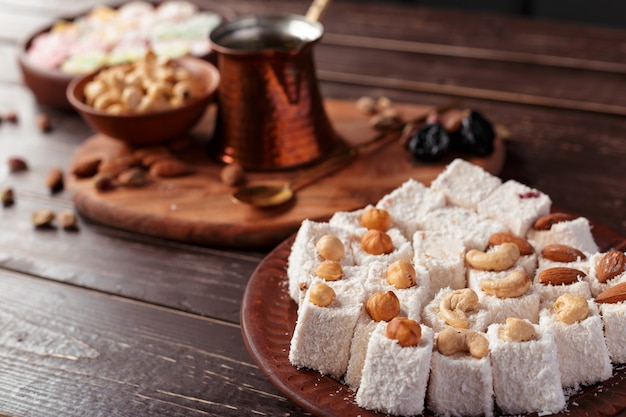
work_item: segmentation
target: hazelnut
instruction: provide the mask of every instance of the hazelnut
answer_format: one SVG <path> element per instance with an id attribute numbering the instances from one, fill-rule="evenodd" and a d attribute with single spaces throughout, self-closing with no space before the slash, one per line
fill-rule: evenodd
<path id="1" fill-rule="evenodd" d="M 357 109 L 363 113 L 368 114 L 374 114 L 376 111 L 376 101 L 371 97 L 367 96 L 363 96 L 358 99 L 355 104 Z"/>
<path id="2" fill-rule="evenodd" d="M 388 324 L 386 328 L 386 337 L 397 341 L 400 346 L 405 347 L 418 346 L 421 336 L 421 326 L 416 321 L 403 317 L 394 317 Z"/>
<path id="3" fill-rule="evenodd" d="M 400 259 L 391 264 L 388 268 L 386 276 L 389 283 L 398 289 L 405 289 L 414 286 L 416 282 L 416 272 L 413 266 L 407 261 Z"/>
<path id="4" fill-rule="evenodd" d="M 320 238 L 316 244 L 316 249 L 320 256 L 325 259 L 330 260 L 336 261 L 342 258 L 345 253 L 345 249 L 343 244 L 340 239 L 333 235 L 326 235 Z"/>
<path id="5" fill-rule="evenodd" d="M 535 339 L 537 337 L 534 326 L 528 321 L 523 319 L 512 317 L 508 317 L 505 322 L 505 324 L 501 327 L 498 335 L 499 339 L 508 342 L 523 342 Z"/>
<path id="6" fill-rule="evenodd" d="M 73 211 L 69 210 L 64 210 L 59 212 L 57 218 L 59 224 L 63 229 L 68 230 L 78 230 L 77 216 Z"/>
<path id="7" fill-rule="evenodd" d="M 393 252 L 393 243 L 389 235 L 386 233 L 378 230 L 370 229 L 362 236 L 361 242 L 361 246 L 364 251 L 370 254 L 375 255 L 387 254 Z"/>
<path id="8" fill-rule="evenodd" d="M 368 229 L 373 229 L 381 231 L 387 231 L 389 227 L 391 222 L 391 218 L 389 214 L 386 210 L 382 209 L 374 208 L 369 208 L 362 213 L 361 220 L 361 224 Z"/>
<path id="9" fill-rule="evenodd" d="M 366 310 L 372 319 L 376 321 L 388 321 L 397 316 L 400 311 L 400 303 L 398 298 L 393 291 L 388 291 L 386 292 L 377 292 L 371 295 L 366 304 Z"/>
<path id="10" fill-rule="evenodd" d="M 341 265 L 336 261 L 328 260 L 324 260 L 318 267 L 316 270 L 316 276 L 320 277 L 327 281 L 335 281 L 341 279 L 343 275 L 343 270 Z"/>
<path id="11" fill-rule="evenodd" d="M 235 162 L 227 165 L 222 168 L 220 175 L 221 180 L 225 185 L 229 186 L 233 186 L 241 184 L 245 179 L 245 172 L 241 164 Z"/>
<path id="12" fill-rule="evenodd" d="M 320 307 L 325 307 L 331 304 L 336 297 L 335 291 L 330 287 L 323 283 L 318 283 L 310 288 L 309 293 L 309 300 L 314 304 Z"/>

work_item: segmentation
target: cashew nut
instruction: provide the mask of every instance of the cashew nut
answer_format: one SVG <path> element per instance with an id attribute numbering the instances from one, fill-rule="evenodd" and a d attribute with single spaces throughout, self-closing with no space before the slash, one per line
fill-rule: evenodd
<path id="1" fill-rule="evenodd" d="M 473 330 L 467 329 L 460 329 L 448 327 L 439 333 L 437 340 L 437 350 L 445 356 L 449 356 L 459 352 L 469 352 L 472 357 L 479 359 L 485 357 L 489 352 L 489 343 L 487 338 L 482 334 Z"/>
<path id="2" fill-rule="evenodd" d="M 535 339 L 536 337 L 536 332 L 534 326 L 529 321 L 522 319 L 513 317 L 509 317 L 501 328 L 498 336 L 500 340 L 508 342 L 523 342 Z"/>
<path id="3" fill-rule="evenodd" d="M 442 317 L 447 324 L 456 328 L 469 328 L 469 321 L 466 315 L 466 312 L 475 308 L 478 304 L 478 295 L 471 289 L 465 288 L 452 291 L 444 296 L 439 305 L 439 310 Z"/>
<path id="4" fill-rule="evenodd" d="M 495 296 L 499 298 L 513 298 L 522 296 L 531 286 L 531 280 L 524 270 L 517 269 L 503 279 L 496 279 L 486 278 L 481 281 L 481 288 L 486 294 Z"/>
<path id="5" fill-rule="evenodd" d="M 509 242 L 505 242 L 492 252 L 484 252 L 474 249 L 467 252 L 465 258 L 468 265 L 476 269 L 490 271 L 500 271 L 505 270 L 511 267 L 516 263 L 520 256 L 520 251 L 517 245 Z"/>
<path id="6" fill-rule="evenodd" d="M 564 294 L 558 297 L 553 306 L 553 309 L 556 314 L 556 319 L 561 322 L 569 325 L 587 318 L 589 311 L 589 307 L 586 299 L 582 296 L 571 294 Z"/>

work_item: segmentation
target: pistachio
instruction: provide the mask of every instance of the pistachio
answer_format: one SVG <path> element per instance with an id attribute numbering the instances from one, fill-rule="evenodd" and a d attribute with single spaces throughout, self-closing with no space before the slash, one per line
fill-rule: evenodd
<path id="1" fill-rule="evenodd" d="M 40 209 L 33 212 L 31 216 L 31 221 L 34 226 L 38 228 L 50 227 L 55 219 L 55 214 L 52 210 L 48 209 Z"/>
<path id="2" fill-rule="evenodd" d="M 4 188 L 1 193 L 1 199 L 3 207 L 8 207 L 14 204 L 15 200 L 14 199 L 14 191 L 12 188 L 8 187 L 9 188 Z"/>

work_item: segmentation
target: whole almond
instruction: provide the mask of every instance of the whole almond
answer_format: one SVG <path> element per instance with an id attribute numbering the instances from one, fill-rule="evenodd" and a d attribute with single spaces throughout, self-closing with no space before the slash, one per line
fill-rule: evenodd
<path id="1" fill-rule="evenodd" d="M 132 167 L 138 166 L 139 161 L 134 155 L 124 154 L 101 162 L 98 167 L 98 172 L 108 174 L 114 177 L 118 176 L 120 173 Z"/>
<path id="2" fill-rule="evenodd" d="M 98 168 L 102 160 L 98 157 L 93 157 L 80 160 L 75 164 L 73 166 L 71 172 L 78 178 L 90 178 L 96 175 L 98 171 Z"/>
<path id="3" fill-rule="evenodd" d="M 511 243 L 515 244 L 518 248 L 521 256 L 530 255 L 534 253 L 534 249 L 527 240 L 519 236 L 515 235 L 511 233 L 496 233 L 490 236 L 489 241 L 490 246 L 496 246 L 500 245 L 504 243 Z"/>
<path id="4" fill-rule="evenodd" d="M 626 282 L 624 282 L 609 288 L 598 295 L 594 300 L 598 303 L 618 303 L 626 300 Z"/>
<path id="5" fill-rule="evenodd" d="M 63 190 L 64 186 L 64 178 L 63 171 L 59 168 L 54 168 L 50 170 L 46 178 L 46 185 L 50 192 L 54 194 Z"/>
<path id="6" fill-rule="evenodd" d="M 573 214 L 560 212 L 555 212 L 541 217 L 536 220 L 533 226 L 534 230 L 549 230 L 554 224 L 566 221 L 570 221 L 579 217 Z"/>
<path id="7" fill-rule="evenodd" d="M 150 174 L 157 177 L 167 178 L 183 176 L 189 174 L 190 170 L 189 166 L 185 163 L 179 160 L 172 158 L 167 159 L 163 159 L 156 162 L 150 167 Z"/>
<path id="8" fill-rule="evenodd" d="M 545 246 L 542 250 L 541 255 L 545 258 L 552 261 L 559 262 L 573 262 L 578 260 L 582 260 L 586 259 L 586 255 L 579 250 L 573 247 L 567 245 L 559 244 L 550 244 Z"/>
<path id="9" fill-rule="evenodd" d="M 151 167 L 155 163 L 161 160 L 166 159 L 172 159 L 173 155 L 166 150 L 162 151 L 157 151 L 150 153 L 145 154 L 141 159 L 141 165 L 147 168 Z M 159 149 L 161 148 L 156 148 Z"/>
<path id="10" fill-rule="evenodd" d="M 604 283 L 614 278 L 622 273 L 626 270 L 626 256 L 623 252 L 616 250 L 611 250 L 602 257 L 596 268 L 596 275 L 599 282 Z"/>
<path id="11" fill-rule="evenodd" d="M 576 282 L 580 279 L 584 278 L 586 274 L 579 270 L 573 268 L 563 267 L 552 267 L 554 268 L 543 269 L 537 276 L 537 281 L 544 285 L 568 285 Z"/>

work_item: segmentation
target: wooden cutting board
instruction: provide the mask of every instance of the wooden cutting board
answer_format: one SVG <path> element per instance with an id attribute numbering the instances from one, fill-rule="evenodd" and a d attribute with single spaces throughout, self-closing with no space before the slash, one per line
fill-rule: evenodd
<path id="1" fill-rule="evenodd" d="M 454 156 L 437 163 L 426 164 L 415 162 L 398 142 L 389 143 L 374 152 L 362 154 L 339 170 L 299 190 L 294 201 L 280 207 L 260 209 L 234 202 L 230 197 L 235 188 L 224 185 L 220 179 L 221 166 L 205 150 L 213 126 L 214 111 L 207 111 L 206 116 L 193 133 L 194 140 L 191 146 L 179 151 L 177 156 L 192 166 L 193 173 L 184 177 L 165 179 L 154 179 L 141 188 L 120 187 L 106 192 L 95 190 L 92 180 L 68 176 L 67 188 L 72 191 L 76 209 L 81 215 L 110 226 L 137 233 L 200 245 L 239 248 L 261 248 L 275 245 L 296 231 L 303 219 L 326 220 L 335 212 L 354 210 L 376 202 L 383 196 L 410 178 L 429 184 L 445 167 Z M 325 100 L 328 115 L 336 130 L 347 143 L 354 145 L 367 141 L 377 133 L 369 126 L 368 117 L 357 110 L 353 101 L 339 100 Z M 96 134 L 85 141 L 76 151 L 68 171 L 71 172 L 76 162 L 94 156 L 105 159 L 118 154 L 125 147 L 123 143 L 101 134 Z M 494 154 L 484 158 L 467 158 L 497 176 L 504 163 L 504 143 L 497 139 Z M 247 182 L 252 184 L 265 181 L 287 180 L 298 174 L 300 169 L 284 172 L 247 173 Z M 395 104 L 407 120 L 428 111 L 430 107 L 411 104 Z"/>

